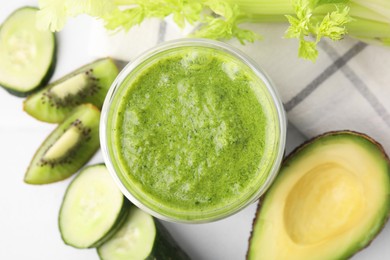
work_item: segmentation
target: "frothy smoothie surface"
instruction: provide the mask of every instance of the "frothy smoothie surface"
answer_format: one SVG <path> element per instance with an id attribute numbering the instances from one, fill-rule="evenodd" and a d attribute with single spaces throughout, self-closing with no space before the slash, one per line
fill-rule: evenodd
<path id="1" fill-rule="evenodd" d="M 258 190 L 267 177 L 272 163 L 276 156 L 278 137 L 277 133 L 278 125 L 276 111 L 271 98 L 264 84 L 247 65 L 231 55 L 222 51 L 201 47 L 184 47 L 169 51 L 159 57 L 149 61 L 131 73 L 122 84 L 120 92 L 115 100 L 116 106 L 108 116 L 112 118 L 111 133 L 112 149 L 117 157 L 114 163 L 125 186 L 134 192 L 137 199 L 152 208 L 186 219 L 213 211 L 222 211 L 230 207 L 235 207 Z"/>

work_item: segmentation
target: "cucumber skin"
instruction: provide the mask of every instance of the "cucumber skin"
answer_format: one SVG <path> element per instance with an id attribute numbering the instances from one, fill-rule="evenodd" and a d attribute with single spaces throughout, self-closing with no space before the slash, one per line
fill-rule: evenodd
<path id="1" fill-rule="evenodd" d="M 154 222 L 156 227 L 156 236 L 153 248 L 151 254 L 145 260 L 189 260 L 191 259 L 180 247 L 169 232 L 158 220 L 154 218 Z"/>
<path id="2" fill-rule="evenodd" d="M 21 97 L 22 98 L 27 96 L 38 91 L 48 84 L 50 80 L 54 73 L 56 66 L 57 62 L 57 58 L 58 42 L 56 34 L 52 32 L 52 36 L 54 43 L 54 47 L 52 55 L 52 59 L 48 69 L 46 73 L 39 84 L 31 89 L 31 90 L 26 92 L 22 92 L 14 90 L 12 86 L 8 86 L 5 84 L 0 82 L 0 87 L 1 87 L 9 93 L 17 97 Z M 31 9 L 38 10 L 38 8 L 30 6 L 26 6 L 17 9 L 8 16 L 9 17 L 13 15 L 16 12 L 23 9 Z M 7 20 L 8 18 L 2 23 L 4 24 Z M 0 29 L 1 31 L 2 26 L 1 24 Z"/>
<path id="3" fill-rule="evenodd" d="M 119 213 L 116 221 L 107 233 L 100 239 L 88 247 L 86 248 L 93 248 L 97 247 L 101 245 L 112 237 L 121 227 L 124 223 L 126 219 L 129 212 L 128 207 L 129 209 L 130 203 L 123 195 L 123 203 L 121 209 Z M 72 184 L 80 175 L 86 168 L 104 166 L 105 168 L 105 163 L 101 163 L 97 164 L 84 167 L 80 172 L 71 182 L 68 186 L 63 197 L 62 202 L 64 201 L 69 189 Z M 71 246 L 75 248 L 84 249 L 84 247 L 78 247 L 67 242 L 63 237 L 60 225 L 60 221 L 62 208 L 62 203 L 60 209 L 58 216 L 58 228 L 60 232 L 61 236 L 61 238 L 65 244 Z"/>
<path id="4" fill-rule="evenodd" d="M 157 219 L 153 217 L 154 222 L 156 230 L 156 236 L 153 243 L 154 243 L 151 252 L 148 257 L 145 258 L 145 260 L 189 260 L 191 259 L 180 247 L 169 232 Z M 97 252 L 101 260 L 116 260 L 114 259 L 104 259 L 100 253 L 97 247 Z"/>
<path id="5" fill-rule="evenodd" d="M 130 205 L 130 202 L 126 199 L 128 198 L 124 197 L 122 207 L 117 219 L 117 220 L 109 231 L 99 240 L 87 248 L 94 248 L 98 247 L 103 244 L 111 238 L 122 226 L 125 222 L 129 213 L 129 211 L 128 209 Z"/>

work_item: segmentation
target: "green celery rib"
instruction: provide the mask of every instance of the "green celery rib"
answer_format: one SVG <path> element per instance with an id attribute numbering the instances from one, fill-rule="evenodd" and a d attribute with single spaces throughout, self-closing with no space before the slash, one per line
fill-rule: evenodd
<path id="1" fill-rule="evenodd" d="M 247 23 L 245 22 L 252 23 L 286 23 L 287 21 L 285 15 L 275 15 L 255 14 L 250 14 L 248 13 L 244 15 L 239 15 L 237 18 L 237 22 L 240 23 Z"/>
<path id="2" fill-rule="evenodd" d="M 390 25 L 387 23 L 383 23 L 375 21 L 363 19 L 357 19 L 347 24 L 346 25 L 348 32 L 349 35 L 354 37 L 361 38 L 369 38 L 382 39 L 390 38 Z"/>
<path id="3" fill-rule="evenodd" d="M 378 14 L 380 14 L 384 17 L 390 22 L 390 1 L 388 0 L 351 0 L 351 3 L 354 3 L 359 5 L 363 7 L 371 10 Z"/>
<path id="4" fill-rule="evenodd" d="M 295 14 L 294 9 L 292 5 L 291 0 L 226 0 L 226 2 L 233 4 L 237 4 L 242 12 L 246 14 L 258 15 L 275 16 L 282 16 L 290 14 L 291 15 Z"/>
<path id="5" fill-rule="evenodd" d="M 348 5 L 350 5 L 350 14 L 351 16 L 357 18 L 355 19 L 362 18 L 369 20 L 373 20 L 379 22 L 388 23 L 390 27 L 390 7 L 389 10 L 389 17 L 386 17 L 382 15 L 382 14 L 375 11 L 362 5 L 352 2 Z"/>
<path id="6" fill-rule="evenodd" d="M 390 17 L 386 17 L 381 14 L 383 14 L 390 11 L 385 9 L 390 6 L 390 2 L 382 2 L 387 0 L 373 0 L 368 4 L 361 0 L 351 0 L 350 5 L 350 13 L 354 20 L 346 25 L 349 35 L 356 38 L 362 39 L 373 40 L 381 42 L 386 45 L 389 41 L 390 37 Z M 240 22 L 287 22 L 285 15 L 295 15 L 291 2 L 291 0 L 225 0 L 238 5 L 243 14 L 238 18 Z M 315 10 L 313 18 L 320 21 L 326 14 L 335 10 L 335 5 L 324 5 Z M 382 3 L 384 10 L 378 13 L 373 7 L 377 3 L 378 7 Z"/>
<path id="7" fill-rule="evenodd" d="M 292 5 L 292 0 L 226 0 L 228 3 L 237 4 L 244 13 L 251 17 L 254 17 L 258 22 L 260 18 L 259 16 L 265 15 L 272 21 L 279 20 L 275 17 L 287 15 L 292 15 L 296 14 Z M 384 22 L 390 22 L 390 0 L 351 0 L 349 4 L 352 16 L 359 17 Z M 329 10 L 334 10 L 334 6 L 330 4 L 321 7 L 316 10 L 316 13 L 326 14 Z"/>
<path id="8" fill-rule="evenodd" d="M 118 6 L 122 6 L 131 5 L 137 4 L 137 1 L 135 0 L 113 0 L 114 4 Z"/>
<path id="9" fill-rule="evenodd" d="M 354 20 L 346 25 L 349 35 L 366 41 L 374 41 L 383 43 L 388 45 L 390 40 L 390 0 L 359 0 L 350 0 L 350 13 Z M 225 0 L 229 3 L 238 5 L 242 13 L 238 18 L 238 23 L 247 22 L 287 22 L 286 15 L 295 15 L 295 11 L 292 5 L 292 0 Z M 326 14 L 335 10 L 335 5 L 325 5 L 316 9 L 314 13 L 314 18 L 320 21 Z M 119 6 L 127 6 L 136 4 L 137 0 L 113 0 Z M 385 15 L 389 12 L 389 16 Z"/>

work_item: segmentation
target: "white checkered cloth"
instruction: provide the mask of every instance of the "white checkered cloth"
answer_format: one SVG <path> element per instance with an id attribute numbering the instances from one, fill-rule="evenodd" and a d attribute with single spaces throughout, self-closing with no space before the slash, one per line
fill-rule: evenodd
<path id="1" fill-rule="evenodd" d="M 349 38 L 343 40 L 339 42 L 323 41 L 319 44 L 320 50 L 319 59 L 314 63 L 296 58 L 298 48 L 296 40 L 283 39 L 283 34 L 287 28 L 287 24 L 252 24 L 247 27 L 265 36 L 263 40 L 243 46 L 235 41 L 229 42 L 242 50 L 259 64 L 269 75 L 274 82 L 281 96 L 290 122 L 298 128 L 305 136 L 310 137 L 332 130 L 353 130 L 368 134 L 383 144 L 386 150 L 390 153 L 390 48 L 386 47 L 368 45 Z M 183 33 L 171 22 L 151 20 L 125 33 L 114 34 L 106 32 L 101 24 L 94 24 L 92 28 L 90 48 L 91 54 L 95 56 L 109 56 L 122 60 L 131 60 L 144 51 L 163 41 L 179 38 L 188 33 L 191 28 Z"/>

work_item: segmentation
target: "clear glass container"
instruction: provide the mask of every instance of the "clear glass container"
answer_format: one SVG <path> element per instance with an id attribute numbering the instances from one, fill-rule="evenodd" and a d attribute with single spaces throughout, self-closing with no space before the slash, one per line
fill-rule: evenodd
<path id="1" fill-rule="evenodd" d="M 267 189 L 273 181 L 279 170 L 284 153 L 286 137 L 286 119 L 283 105 L 272 82 L 258 65 L 246 55 L 230 45 L 217 41 L 202 39 L 183 39 L 163 43 L 149 50 L 127 65 L 118 76 L 112 85 L 103 104 L 100 126 L 100 134 L 101 146 L 105 163 L 118 186 L 125 196 L 134 204 L 143 210 L 156 217 L 167 221 L 187 223 L 203 223 L 218 220 L 232 215 L 257 200 Z M 142 189 L 142 184 L 134 182 L 129 176 L 131 170 L 122 166 L 118 159 L 122 152 L 118 146 L 113 144 L 113 131 L 117 131 L 113 126 L 113 121 L 121 112 L 118 104 L 124 99 L 127 88 L 134 87 L 133 83 L 142 72 L 153 64 L 177 51 L 187 50 L 190 52 L 195 49 L 208 51 L 221 53 L 234 60 L 251 72 L 263 84 L 254 87 L 254 92 L 262 94 L 262 98 L 271 104 L 273 120 L 271 126 L 267 131 L 274 137 L 271 145 L 273 150 L 272 156 L 260 161 L 267 170 L 265 177 L 255 180 L 244 194 L 237 196 L 236 200 L 228 204 L 205 210 L 185 210 L 165 205 L 149 196 L 148 192 Z M 201 65 L 198 69 L 202 69 Z"/>

